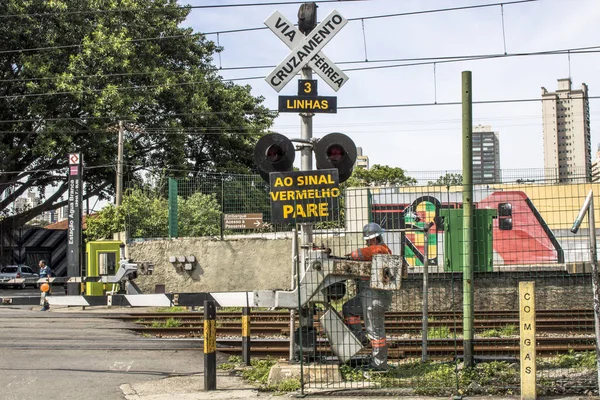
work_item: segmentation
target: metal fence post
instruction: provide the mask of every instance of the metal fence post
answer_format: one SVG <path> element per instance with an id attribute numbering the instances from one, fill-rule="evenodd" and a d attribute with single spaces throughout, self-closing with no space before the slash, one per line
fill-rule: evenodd
<path id="1" fill-rule="evenodd" d="M 423 314 L 422 327 L 422 362 L 428 361 L 428 282 L 429 266 L 428 235 L 429 228 L 427 225 L 423 228 L 424 240 L 423 265 L 423 295 L 422 310 Z"/>
<path id="2" fill-rule="evenodd" d="M 577 233 L 586 212 L 588 216 L 590 246 L 592 281 L 594 312 L 595 333 L 596 341 L 596 360 L 599 391 L 600 389 L 600 291 L 600 285 L 598 275 L 598 268 L 595 223 L 593 199 L 593 190 L 590 190 L 578 215 L 571 229 L 571 233 Z"/>
<path id="3" fill-rule="evenodd" d="M 221 240 L 224 240 L 224 189 L 224 181 L 222 175 L 221 178 L 221 209 L 220 228 L 220 232 Z"/>
<path id="4" fill-rule="evenodd" d="M 169 214 L 168 221 L 169 237 L 171 238 L 178 237 L 178 203 L 177 205 L 178 197 L 178 185 L 176 180 L 172 178 L 168 178 L 168 210 Z"/>

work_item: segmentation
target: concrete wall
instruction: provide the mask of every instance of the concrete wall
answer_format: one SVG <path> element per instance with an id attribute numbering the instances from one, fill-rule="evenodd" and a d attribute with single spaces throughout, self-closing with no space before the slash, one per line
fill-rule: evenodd
<path id="1" fill-rule="evenodd" d="M 291 276 L 291 239 L 268 240 L 264 239 L 214 240 L 208 238 L 184 239 L 150 241 L 129 244 L 128 257 L 136 261 L 149 261 L 155 264 L 153 275 L 139 276 L 136 282 L 145 293 L 153 293 L 157 284 L 165 285 L 166 292 L 249 291 L 263 289 L 289 289 Z M 191 256 L 196 258 L 192 271 L 185 271 L 175 267 L 169 260 L 170 256 Z"/>
<path id="2" fill-rule="evenodd" d="M 528 271 L 514 272 L 476 273 L 473 281 L 475 310 L 517 310 L 519 302 L 518 293 L 519 281 L 535 281 L 536 305 L 537 309 L 591 309 L 593 305 L 593 295 L 591 285 L 591 276 L 587 274 L 569 274 L 565 271 Z M 429 281 L 429 295 L 428 302 L 430 311 L 453 311 L 462 312 L 463 289 L 462 274 L 458 273 L 450 274 L 430 274 Z M 417 274 L 409 274 L 409 278 L 403 281 L 401 289 L 395 295 L 393 310 L 412 311 L 422 311 L 422 274 Z"/>
<path id="3" fill-rule="evenodd" d="M 140 276 L 136 281 L 144 293 L 154 293 L 156 285 L 165 285 L 166 292 L 196 292 L 249 291 L 265 289 L 277 289 L 290 290 L 292 239 L 236 239 L 223 241 L 205 238 L 151 241 L 129 244 L 129 257 L 137 261 L 149 261 L 155 264 L 154 275 Z M 480 310 L 518 309 L 518 286 L 520 281 L 536 281 L 536 304 L 539 309 L 591 308 L 593 304 L 590 275 L 581 273 L 570 274 L 565 271 L 533 271 L 525 267 L 523 272 L 514 271 L 486 273 L 476 273 L 473 280 L 475 309 Z M 430 311 L 462 311 L 462 273 L 431 273 L 429 277 L 429 301 Z M 394 294 L 393 310 L 422 311 L 422 273 L 410 273 L 408 278 L 403 281 L 401 290 Z M 357 241 L 356 236 L 329 237 L 321 242 L 334 250 L 349 249 L 349 244 Z M 196 259 L 193 271 L 184 271 L 169 262 L 169 256 L 187 256 L 194 255 Z"/>

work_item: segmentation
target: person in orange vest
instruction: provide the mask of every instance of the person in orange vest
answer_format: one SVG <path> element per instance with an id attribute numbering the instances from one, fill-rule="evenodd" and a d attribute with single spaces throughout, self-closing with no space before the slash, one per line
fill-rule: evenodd
<path id="1" fill-rule="evenodd" d="M 385 313 L 392 303 L 392 292 L 388 290 L 371 289 L 368 277 L 357 280 L 357 292 L 355 296 L 343 304 L 342 311 L 345 323 L 365 347 L 370 342 L 372 346 L 372 359 L 368 368 L 375 370 L 387 370 L 387 348 L 385 330 Z M 346 255 L 355 260 L 366 261 L 371 261 L 376 254 L 392 254 L 391 249 L 383 242 L 382 229 L 377 223 L 367 223 L 363 229 L 363 237 L 368 246 L 357 249 Z M 366 333 L 362 330 L 361 316 L 364 317 Z"/>

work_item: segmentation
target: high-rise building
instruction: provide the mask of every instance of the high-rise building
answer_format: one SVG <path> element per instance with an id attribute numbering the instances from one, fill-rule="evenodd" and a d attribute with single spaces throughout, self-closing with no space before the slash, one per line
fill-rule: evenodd
<path id="1" fill-rule="evenodd" d="M 357 158 L 355 164 L 355 168 L 367 169 L 368 171 L 369 167 L 369 160 L 368 156 L 364 155 L 363 154 L 362 147 L 357 147 Z"/>
<path id="2" fill-rule="evenodd" d="M 497 183 L 501 180 L 499 139 L 498 132 L 494 132 L 491 126 L 487 125 L 478 125 L 473 128 L 472 142 L 473 172 L 473 184 Z"/>
<path id="3" fill-rule="evenodd" d="M 571 182 L 582 179 L 591 180 L 592 169 L 590 123 L 588 88 L 583 82 L 580 90 L 572 90 L 570 77 L 565 79 L 558 79 L 558 88 L 556 92 L 549 92 L 542 86 L 542 110 L 544 141 L 544 165 L 546 179 L 553 181 L 557 179 L 561 182 Z"/>

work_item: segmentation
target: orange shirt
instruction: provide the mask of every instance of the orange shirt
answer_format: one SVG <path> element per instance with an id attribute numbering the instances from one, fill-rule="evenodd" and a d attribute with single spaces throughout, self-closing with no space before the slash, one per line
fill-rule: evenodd
<path id="1" fill-rule="evenodd" d="M 377 244 L 355 250 L 351 254 L 351 258 L 355 260 L 367 261 L 371 261 L 374 255 L 379 254 L 393 254 L 389 248 L 386 244 L 380 243 L 382 244 Z"/>

